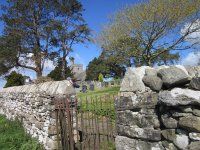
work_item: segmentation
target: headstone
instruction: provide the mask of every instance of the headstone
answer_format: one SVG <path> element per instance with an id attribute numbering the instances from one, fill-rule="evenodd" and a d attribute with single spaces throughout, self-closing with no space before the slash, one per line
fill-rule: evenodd
<path id="1" fill-rule="evenodd" d="M 94 91 L 94 84 L 90 84 L 90 90 L 93 91 Z"/>
<path id="2" fill-rule="evenodd" d="M 102 87 L 105 87 L 105 82 L 103 82 L 101 83 Z"/>
<path id="3" fill-rule="evenodd" d="M 116 84 L 119 85 L 121 84 L 121 80 L 116 80 Z"/>
<path id="4" fill-rule="evenodd" d="M 85 93 L 87 92 L 87 86 L 86 85 L 82 85 L 82 92 Z"/>
<path id="5" fill-rule="evenodd" d="M 108 87 L 109 85 L 109 83 L 107 82 L 105 82 L 105 87 Z"/>

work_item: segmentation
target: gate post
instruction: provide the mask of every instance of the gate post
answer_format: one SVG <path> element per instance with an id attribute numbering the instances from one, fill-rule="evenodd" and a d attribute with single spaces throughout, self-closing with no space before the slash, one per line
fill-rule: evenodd
<path id="1" fill-rule="evenodd" d="M 76 92 L 71 81 L 67 80 L 64 81 L 57 81 L 60 82 L 60 83 L 57 89 L 52 96 L 53 98 L 52 103 L 52 107 L 50 123 L 51 125 L 48 130 L 48 137 L 50 138 L 48 138 L 51 142 L 51 150 L 68 150 L 70 145 L 69 144 L 66 140 L 67 139 L 70 132 L 67 131 L 69 126 L 72 125 L 67 123 L 71 122 L 71 119 L 70 109 L 71 101 L 71 97 L 76 95 Z M 51 130 L 51 126 L 53 127 Z M 70 120 L 70 121 L 68 120 L 69 118 Z M 71 129 L 72 130 L 73 126 Z M 73 137 L 73 132 L 72 135 Z"/>
<path id="2" fill-rule="evenodd" d="M 116 107 L 117 121 L 116 119 L 117 125 L 116 123 L 117 128 L 116 145 L 116 150 L 132 150 L 139 149 L 144 150 L 159 149 L 159 150 L 163 149 L 161 141 L 161 137 L 160 124 L 156 112 L 156 107 L 158 99 L 158 93 L 154 92 L 144 85 L 142 79 L 145 73 L 145 67 L 138 68 L 129 68 L 126 73 L 121 85 L 120 92 L 120 97 L 117 98 L 115 103 Z"/>

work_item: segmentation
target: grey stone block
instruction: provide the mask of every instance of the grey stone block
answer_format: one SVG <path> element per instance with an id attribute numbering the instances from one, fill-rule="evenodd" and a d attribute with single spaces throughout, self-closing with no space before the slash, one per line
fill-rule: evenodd
<path id="1" fill-rule="evenodd" d="M 128 110 L 140 108 L 155 108 L 156 104 L 157 106 L 158 98 L 158 94 L 153 92 L 151 93 L 144 93 L 131 96 L 127 97 L 122 96 L 117 98 L 115 102 L 117 110 Z"/>
<path id="2" fill-rule="evenodd" d="M 177 106 L 194 105 L 192 104 L 196 105 L 200 105 L 200 91 L 196 91 L 188 89 L 175 88 L 170 91 L 161 91 L 159 94 L 159 103 L 169 106 Z"/>
<path id="3" fill-rule="evenodd" d="M 156 114 L 152 115 L 146 115 L 137 113 L 139 112 L 124 111 L 122 112 L 117 112 L 117 123 L 123 125 L 133 126 L 137 126 L 141 128 L 147 128 L 145 127 L 152 128 L 156 128 L 160 127 L 160 122 L 159 124 L 158 117 L 157 118 Z"/>
<path id="4" fill-rule="evenodd" d="M 200 77 L 196 77 L 192 78 L 192 79 L 190 83 L 190 86 L 191 88 L 196 90 L 200 90 Z"/>
<path id="5" fill-rule="evenodd" d="M 144 76 L 143 81 L 145 84 L 146 85 L 152 89 L 154 91 L 160 91 L 162 87 L 163 83 L 161 79 L 160 78 L 156 76 L 152 76 L 148 75 L 149 76 Z"/>
<path id="6" fill-rule="evenodd" d="M 153 141 L 160 141 L 161 139 L 161 132 L 160 130 L 156 130 L 149 128 L 140 128 L 136 126 L 134 127 L 119 125 L 117 125 L 117 133 L 122 136 L 125 136 L 133 138 L 139 138 L 144 140 Z"/>
<path id="7" fill-rule="evenodd" d="M 165 150 L 164 147 L 163 147 L 161 142 L 152 142 L 154 143 L 138 140 L 129 138 L 122 136 L 117 136 L 115 140 L 116 146 L 116 150 Z"/>
<path id="8" fill-rule="evenodd" d="M 191 132 L 200 132 L 200 117 L 192 116 L 187 116 L 189 117 L 184 117 L 180 118 L 179 122 L 178 123 L 179 126 Z"/>
<path id="9" fill-rule="evenodd" d="M 181 69 L 176 67 L 170 67 L 168 68 L 160 69 L 158 72 L 158 76 L 161 77 L 161 78 L 163 82 L 164 86 L 168 87 L 167 88 L 175 86 L 179 86 L 189 83 L 190 79 L 188 75 Z"/>

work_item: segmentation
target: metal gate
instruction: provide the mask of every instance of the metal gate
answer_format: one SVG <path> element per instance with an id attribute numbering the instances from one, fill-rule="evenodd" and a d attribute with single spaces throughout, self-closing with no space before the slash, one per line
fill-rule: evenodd
<path id="1" fill-rule="evenodd" d="M 114 138 L 115 140 L 115 108 L 114 104 L 115 96 L 106 96 L 86 97 L 78 99 L 77 98 L 68 96 L 64 98 L 56 98 L 54 101 L 56 112 L 57 140 L 58 138 L 58 148 L 62 150 L 75 150 L 73 149 L 82 150 L 111 150 L 115 149 Z"/>

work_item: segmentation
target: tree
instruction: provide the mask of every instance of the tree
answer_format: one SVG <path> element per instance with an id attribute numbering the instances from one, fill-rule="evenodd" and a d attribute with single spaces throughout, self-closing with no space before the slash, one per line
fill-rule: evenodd
<path id="1" fill-rule="evenodd" d="M 89 63 L 86 70 L 86 80 L 94 80 L 98 81 L 98 76 L 100 73 L 103 74 L 103 77 L 108 78 L 112 77 L 117 78 L 122 78 L 126 70 L 122 63 L 118 65 L 119 61 L 113 57 L 111 56 L 113 55 L 108 54 L 103 51 L 101 55 L 97 58 L 96 57 L 90 62 Z"/>
<path id="2" fill-rule="evenodd" d="M 167 52 L 162 53 L 162 55 L 159 55 L 155 61 L 156 62 L 152 62 L 153 64 L 157 63 L 159 65 L 165 65 L 174 64 L 178 62 L 180 58 L 180 56 L 178 52 L 173 54 L 170 53 L 170 51 L 165 51 Z M 161 49 L 160 51 L 162 51 Z"/>
<path id="3" fill-rule="evenodd" d="M 106 69 L 104 65 L 101 60 L 95 57 L 92 61 L 90 61 L 87 67 L 86 72 L 86 80 L 91 80 L 89 81 L 95 80 L 97 81 L 98 80 L 98 76 L 101 71 L 102 71 L 102 72 L 105 76 L 105 71 Z"/>
<path id="4" fill-rule="evenodd" d="M 22 74 L 17 73 L 16 71 L 12 71 L 10 75 L 6 76 L 7 83 L 6 83 L 4 87 L 6 88 L 7 87 L 17 86 L 24 85 L 25 78 L 24 78 Z"/>
<path id="5" fill-rule="evenodd" d="M 99 82 L 103 82 L 104 78 L 102 73 L 101 72 L 98 76 L 98 80 Z"/>
<path id="6" fill-rule="evenodd" d="M 2 69 L 0 73 L 3 74 L 7 72 L 14 67 L 21 67 L 29 69 L 35 71 L 38 77 L 42 77 L 42 72 L 44 68 L 44 64 L 47 59 L 54 60 L 59 56 L 62 51 L 62 71 L 61 73 L 64 79 L 65 77 L 65 70 L 67 62 L 66 63 L 66 58 L 71 51 L 72 53 L 72 45 L 79 43 L 83 43 L 87 40 L 89 40 L 88 36 L 90 32 L 87 25 L 82 17 L 82 13 L 83 9 L 81 3 L 77 0 L 52 0 L 32 0 L 28 1 L 18 0 L 8 0 L 8 4 L 5 6 L 3 6 L 4 13 L 1 17 L 5 24 L 4 33 L 1 37 L 0 42 L 1 49 L 0 50 L 0 66 Z"/>
<path id="7" fill-rule="evenodd" d="M 53 30 L 51 22 L 52 22 L 52 9 L 50 9 L 49 0 L 32 0 L 28 1 L 18 0 L 7 0 L 8 4 L 2 7 L 4 11 L 3 15 L 1 17 L 5 24 L 4 32 L 1 38 L 0 47 L 1 45 L 0 54 L 0 65 L 3 69 L 0 74 L 6 73 L 10 68 L 17 67 L 21 67 L 25 68 L 30 69 L 36 72 L 37 77 L 41 77 L 44 66 L 45 59 L 53 59 L 57 52 L 53 51 L 52 46 L 50 42 L 52 38 Z M 31 61 L 31 64 L 27 63 Z"/>
<path id="8" fill-rule="evenodd" d="M 60 81 L 65 79 L 64 77 L 63 79 L 61 72 L 62 74 L 62 62 L 61 61 L 57 63 L 59 64 L 55 67 L 55 69 L 50 72 L 47 76 L 51 78 L 56 81 Z M 73 77 L 73 74 L 71 68 L 66 65 L 67 68 L 65 68 L 65 75 L 68 77 Z"/>
<path id="9" fill-rule="evenodd" d="M 185 50 L 190 48 L 198 43 L 194 43 L 184 42 L 189 40 L 191 34 L 196 32 L 200 30 L 200 26 L 196 25 L 198 21 L 199 17 L 200 5 L 200 0 L 150 0 L 143 3 L 138 4 L 134 6 L 129 6 L 124 8 L 114 15 L 110 22 L 106 25 L 98 36 L 97 40 L 103 49 L 104 51 L 108 51 L 112 53 L 125 54 L 129 56 L 130 59 L 135 60 L 135 62 L 144 65 L 153 65 L 160 56 L 163 55 L 162 57 L 170 54 L 172 57 L 172 53 L 169 51 L 178 50 Z"/>
<path id="10" fill-rule="evenodd" d="M 65 70 L 67 62 L 66 58 L 69 54 L 69 53 L 73 51 L 73 45 L 79 43 L 85 43 L 85 42 L 90 40 L 89 36 L 90 32 L 90 30 L 84 20 L 82 16 L 82 13 L 84 10 L 81 3 L 77 0 L 65 0 L 61 1 L 57 0 L 55 2 L 54 0 L 52 5 L 55 11 L 54 17 L 55 16 L 53 24 L 54 24 L 55 34 L 54 39 L 52 40 L 54 45 L 57 46 L 62 53 L 62 62 L 61 60 L 62 66 L 62 73 L 61 71 L 62 78 L 66 78 L 67 75 Z"/>

